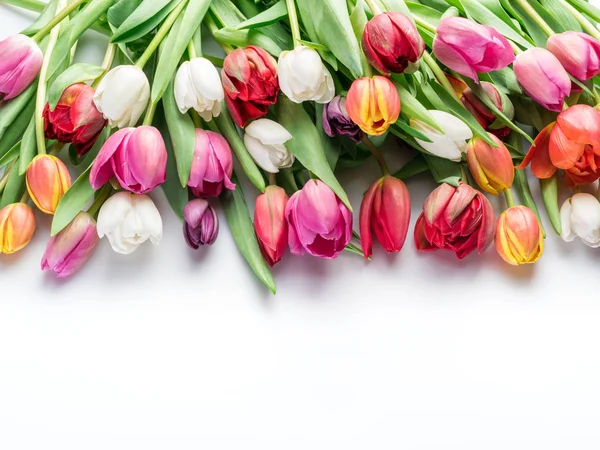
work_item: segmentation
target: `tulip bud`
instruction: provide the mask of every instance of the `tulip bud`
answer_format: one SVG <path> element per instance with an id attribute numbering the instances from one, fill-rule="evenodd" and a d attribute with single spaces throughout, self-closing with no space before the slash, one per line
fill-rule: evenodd
<path id="1" fill-rule="evenodd" d="M 560 62 L 567 72 L 580 81 L 585 81 L 592 78 L 600 73 L 600 42 L 588 35 L 581 32 L 567 31 L 550 37 L 547 42 L 547 48 Z"/>
<path id="2" fill-rule="evenodd" d="M 466 89 L 461 100 L 466 109 L 471 113 L 485 130 L 501 138 L 508 136 L 511 130 L 505 124 L 498 120 L 495 114 L 475 95 L 471 89 Z M 490 100 L 493 102 L 494 106 L 510 120 L 514 118 L 515 112 L 513 104 L 506 95 L 498 90 L 492 83 L 486 82 L 481 82 L 481 86 Z"/>
<path id="3" fill-rule="evenodd" d="M 519 83 L 528 95 L 535 101 L 550 111 L 560 112 L 564 104 L 564 99 L 571 93 L 571 81 L 568 74 L 559 61 L 554 55 L 547 50 L 540 48 L 532 48 L 518 55 L 513 66 L 514 71 Z"/>
<path id="4" fill-rule="evenodd" d="M 335 94 L 335 89 L 333 79 L 329 71 L 323 63 L 320 56 L 316 50 L 302 45 L 296 46 L 293 51 L 283 51 L 279 57 L 278 64 L 278 74 L 281 91 L 292 101 L 296 103 L 301 103 L 305 101 L 314 101 L 321 104 L 330 102 L 333 98 Z"/>
<path id="5" fill-rule="evenodd" d="M 48 103 L 43 112 L 45 133 L 46 139 L 55 140 L 67 144 L 72 144 L 80 157 L 91 149 L 107 123 L 102 114 L 97 110 L 93 101 L 95 90 L 82 82 L 69 87 L 63 92 L 55 109 L 51 111 Z"/>
<path id="6" fill-rule="evenodd" d="M 59 203 L 64 194 L 71 186 L 71 178 L 67 168 L 63 162 L 55 156 L 46 154 L 36 156 L 29 165 L 26 174 L 26 182 L 28 193 L 35 204 L 42 212 L 53 215 Z"/>
<path id="7" fill-rule="evenodd" d="M 498 220 L 495 239 L 495 244 L 497 252 L 507 263 L 515 266 L 519 265 L 535 263 L 542 255 L 544 248 L 544 241 L 543 232 L 539 222 L 534 212 L 525 206 L 515 206 L 505 211 Z"/>
<path id="8" fill-rule="evenodd" d="M 231 178 L 233 171 L 233 162 L 231 150 L 228 143 L 220 134 L 210 131 L 206 131 L 199 129 L 196 132 L 196 140 L 194 152 L 194 156 L 191 167 L 191 172 L 188 181 L 188 185 L 196 197 L 216 197 L 220 195 L 224 187 L 230 190 L 235 190 L 235 184 L 232 183 Z"/>
<path id="9" fill-rule="evenodd" d="M 196 250 L 201 246 L 208 245 L 212 245 L 216 240 L 218 236 L 219 226 L 218 217 L 213 207 L 205 199 L 196 199 L 187 203 L 184 209 L 184 218 L 183 231 L 185 240 L 190 247 Z"/>
<path id="10" fill-rule="evenodd" d="M 412 20 L 400 12 L 385 12 L 377 15 L 366 24 L 362 38 L 362 48 L 370 64 L 374 66 L 378 71 L 385 75 L 392 73 L 415 72 L 418 68 L 418 63 L 425 50 L 425 44 Z"/>
<path id="11" fill-rule="evenodd" d="M 477 136 L 470 141 L 467 156 L 467 161 L 469 169 L 473 177 L 481 189 L 490 194 L 496 195 L 507 190 L 512 186 L 514 179 L 514 167 L 510 153 L 506 146 L 496 136 L 489 134 L 490 138 L 499 146 L 495 148 Z"/>
<path id="12" fill-rule="evenodd" d="M 272 267 L 281 260 L 288 246 L 288 224 L 285 218 L 285 211 L 289 198 L 282 188 L 275 186 L 268 186 L 263 194 L 259 195 L 256 201 L 256 206 L 254 216 L 254 228 L 262 254 L 268 264 Z"/>
<path id="13" fill-rule="evenodd" d="M 134 193 L 141 194 L 148 193 L 161 184 L 166 180 L 167 151 L 161 134 L 156 128 L 149 126 L 142 126 L 137 128 L 126 128 L 118 131 L 109 138 L 100 151 L 92 166 L 90 174 L 90 182 L 93 189 L 98 189 L 107 183 L 111 178 L 115 177 L 122 188 Z"/>
<path id="14" fill-rule="evenodd" d="M 29 244 L 35 232 L 36 222 L 33 210 L 27 205 L 23 203 L 15 203 L 6 206 L 0 210 L 0 253 L 11 254 L 19 251 Z"/>
<path id="15" fill-rule="evenodd" d="M 562 230 L 561 236 L 565 242 L 570 242 L 579 237 L 585 245 L 594 248 L 600 247 L 600 203 L 593 195 L 585 193 L 578 193 L 565 201 L 560 211 Z"/>
<path id="16" fill-rule="evenodd" d="M 360 128 L 349 117 L 346 107 L 346 97 L 336 96 L 332 101 L 324 106 L 322 117 L 323 129 L 328 136 L 333 137 L 340 135 L 345 135 L 355 142 L 361 142 L 364 136 L 364 134 Z"/>
<path id="17" fill-rule="evenodd" d="M 477 72 L 486 73 L 502 69 L 512 63 L 515 59 L 514 52 L 508 40 L 492 27 L 480 24 L 468 19 L 456 17 L 450 17 L 442 20 L 438 26 L 436 36 L 433 43 L 433 51 L 435 55 L 444 65 L 458 73 L 468 77 L 478 82 Z"/>
<path id="18" fill-rule="evenodd" d="M 249 46 L 244 49 L 239 48 L 227 55 L 224 61 L 222 75 L 222 81 L 225 93 L 226 104 L 236 124 L 242 128 L 250 121 L 265 116 L 268 111 L 269 106 L 276 103 L 279 90 L 276 61 L 263 49 L 255 46 Z"/>
<path id="19" fill-rule="evenodd" d="M 400 252 L 406 240 L 411 215 L 410 196 L 405 184 L 399 179 L 389 176 L 385 176 L 374 183 L 367 192 L 363 200 L 360 211 L 360 232 L 364 256 L 368 259 L 372 253 L 372 239 L 371 230 L 373 231 L 377 239 L 388 253 Z"/>
<path id="20" fill-rule="evenodd" d="M 48 243 L 42 259 L 41 266 L 42 270 L 50 270 L 56 273 L 58 278 L 68 277 L 78 271 L 87 261 L 91 256 L 99 240 L 94 218 L 89 214 L 85 212 L 80 212 L 68 226 L 55 236 L 51 237 Z"/>
<path id="21" fill-rule="evenodd" d="M 199 57 L 183 63 L 179 69 L 175 78 L 174 91 L 176 102 L 181 113 L 185 115 L 191 107 L 207 122 L 220 115 L 221 109 L 221 103 L 224 98 L 224 91 L 221 82 L 220 76 L 214 65 L 209 60 Z"/>
<path id="22" fill-rule="evenodd" d="M 347 98 L 346 107 L 350 118 L 355 123 L 366 133 L 373 136 L 383 135 L 392 124 L 396 122 L 400 114 L 401 108 L 400 98 L 397 90 L 393 83 L 385 77 L 379 76 L 375 76 L 371 78 L 364 77 L 354 81 L 348 93 Z"/>
<path id="23" fill-rule="evenodd" d="M 150 86 L 146 75 L 140 68 L 131 65 L 117 66 L 105 75 L 96 90 L 94 101 L 97 108 L 109 122 L 110 126 L 119 128 L 132 127 L 136 125 L 147 106 L 150 96 Z"/>
<path id="24" fill-rule="evenodd" d="M 282 126 L 278 123 L 271 120 L 262 118 L 254 121 L 245 128 L 244 142 L 249 152 L 257 164 L 266 171 L 270 173 L 278 173 L 279 169 L 291 167 L 294 162 L 294 156 L 287 149 L 284 144 L 292 138 L 292 135 Z"/>
<path id="25" fill-rule="evenodd" d="M 42 67 L 43 61 L 43 53 L 33 39 L 21 34 L 17 34 L 0 41 L 0 55 L 2 55 L 0 62 L 0 100 L 8 101 L 20 95 L 35 79 L 38 75 Z"/>
<path id="26" fill-rule="evenodd" d="M 467 141 L 473 137 L 472 131 L 463 121 L 452 115 L 444 111 L 430 110 L 430 114 L 444 132 L 442 133 L 422 121 L 415 119 L 411 119 L 410 123 L 411 127 L 422 133 L 429 138 L 431 142 L 427 142 L 417 138 L 416 140 L 422 148 L 433 155 L 443 158 L 459 162 L 462 158 L 462 154 L 467 151 L 468 145 Z"/>

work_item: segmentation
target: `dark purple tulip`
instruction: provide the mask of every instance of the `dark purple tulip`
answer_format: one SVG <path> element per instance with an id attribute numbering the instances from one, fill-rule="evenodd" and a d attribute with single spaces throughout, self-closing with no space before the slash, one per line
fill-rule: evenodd
<path id="1" fill-rule="evenodd" d="M 219 229 L 218 218 L 214 209 L 205 199 L 196 199 L 189 202 L 184 209 L 184 223 L 183 227 L 184 237 L 188 245 L 194 249 L 198 249 L 202 245 L 212 245 L 217 239 Z"/>
<path id="2" fill-rule="evenodd" d="M 346 98 L 337 95 L 332 101 L 324 106 L 323 113 L 323 127 L 325 132 L 328 136 L 333 137 L 340 135 L 345 135 L 356 142 L 362 141 L 364 134 L 356 124 L 352 121 L 348 115 L 346 107 Z"/>

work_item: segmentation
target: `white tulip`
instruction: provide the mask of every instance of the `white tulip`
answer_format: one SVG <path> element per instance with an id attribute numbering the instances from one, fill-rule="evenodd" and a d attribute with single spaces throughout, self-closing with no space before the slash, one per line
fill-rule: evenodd
<path id="1" fill-rule="evenodd" d="M 184 114 L 190 109 L 196 110 L 205 121 L 209 121 L 221 114 L 221 103 L 224 98 L 224 92 L 219 74 L 215 66 L 209 60 L 199 57 L 183 63 L 179 69 L 176 76 L 174 89 L 176 102 L 181 113 Z"/>
<path id="2" fill-rule="evenodd" d="M 100 209 L 97 222 L 97 231 L 100 238 L 106 236 L 114 251 L 121 254 L 129 254 L 135 251 L 140 245 L 149 240 L 155 245 L 159 244 L 162 238 L 162 220 L 159 212 L 150 197 L 122 191 L 109 198 Z"/>
<path id="3" fill-rule="evenodd" d="M 335 94 L 335 89 L 332 76 L 323 63 L 317 51 L 305 46 L 297 46 L 294 50 L 281 52 L 278 62 L 278 75 L 280 87 L 283 93 L 291 100 L 296 103 L 301 103 L 305 101 L 313 101 L 324 104 L 330 102 L 333 98 Z"/>
<path id="4" fill-rule="evenodd" d="M 433 142 L 426 142 L 416 138 L 416 140 L 426 151 L 436 156 L 454 161 L 460 161 L 463 153 L 467 152 L 468 142 L 473 136 L 471 129 L 461 120 L 450 114 L 442 111 L 434 110 L 428 111 L 433 118 L 444 132 L 442 133 L 422 121 L 412 119 L 410 123 L 413 128 L 427 136 Z"/>
<path id="5" fill-rule="evenodd" d="M 122 128 L 135 126 L 147 107 L 150 96 L 150 86 L 146 75 L 140 68 L 129 65 L 116 67 L 106 74 L 95 91 L 94 102 L 97 108 L 109 122 L 110 126 Z"/>
<path id="6" fill-rule="evenodd" d="M 561 236 L 565 241 L 570 242 L 579 237 L 585 245 L 595 248 L 600 247 L 600 203 L 593 195 L 585 193 L 577 193 L 563 204 L 560 211 L 561 218 L 562 232 Z"/>
<path id="7" fill-rule="evenodd" d="M 284 144 L 292 138 L 292 135 L 282 126 L 278 123 L 265 118 L 252 121 L 245 129 L 244 142 L 249 152 L 258 165 L 266 171 L 270 173 L 278 173 L 279 169 L 291 167 L 294 162 L 294 156 L 287 149 Z"/>

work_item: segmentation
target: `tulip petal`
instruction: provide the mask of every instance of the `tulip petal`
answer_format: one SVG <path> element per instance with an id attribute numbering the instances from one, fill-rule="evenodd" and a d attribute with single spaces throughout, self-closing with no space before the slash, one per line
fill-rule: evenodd
<path id="1" fill-rule="evenodd" d="M 111 161 L 113 156 L 122 145 L 122 144 L 128 140 L 130 135 L 134 132 L 135 128 L 126 128 L 116 132 L 116 133 L 109 137 L 105 144 L 103 145 L 92 166 L 90 174 L 90 185 L 96 190 L 104 185 L 115 175 Z"/>
<path id="2" fill-rule="evenodd" d="M 361 244 L 364 256 L 367 260 L 372 254 L 372 248 L 373 240 L 371 232 L 373 216 L 373 203 L 375 197 L 382 186 L 382 180 L 380 179 L 371 186 L 365 195 L 362 202 L 360 210 L 360 217 L 359 221 Z"/>

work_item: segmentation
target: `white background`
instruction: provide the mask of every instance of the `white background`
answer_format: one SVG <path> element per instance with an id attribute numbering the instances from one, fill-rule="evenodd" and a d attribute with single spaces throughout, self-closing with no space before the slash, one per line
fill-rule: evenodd
<path id="1" fill-rule="evenodd" d="M 566 245 L 550 232 L 545 257 L 534 267 L 512 268 L 503 263 L 492 248 L 482 257 L 472 256 L 460 263 L 452 255 L 437 253 L 417 254 L 411 235 L 402 254 L 390 258 L 378 249 L 370 265 L 350 253 L 333 262 L 287 256 L 275 270 L 279 294 L 274 298 L 256 280 L 237 251 L 224 220 L 220 237 L 214 247 L 195 253 L 185 246 L 179 224 L 160 193 L 153 195 L 164 215 L 165 237 L 158 249 L 148 245 L 129 257 L 114 254 L 103 240 L 88 265 L 76 276 L 64 283 L 38 269 L 51 222 L 40 214 L 35 239 L 24 252 L 0 258 L 0 448 L 8 450 L 253 449 L 487 449 L 598 449 L 600 445 L 600 300 L 599 296 L 600 254 L 577 243 Z M 0 5 L 0 39 L 28 25 L 31 16 Z M 346 173 L 342 179 L 358 211 L 361 194 L 377 174 L 374 166 L 370 174 Z M 433 183 L 425 177 L 409 183 L 414 205 L 412 225 Z M 105 42 L 93 33 L 84 40 L 84 60 L 100 61 Z"/>

